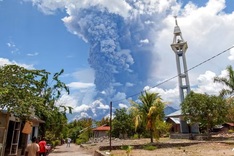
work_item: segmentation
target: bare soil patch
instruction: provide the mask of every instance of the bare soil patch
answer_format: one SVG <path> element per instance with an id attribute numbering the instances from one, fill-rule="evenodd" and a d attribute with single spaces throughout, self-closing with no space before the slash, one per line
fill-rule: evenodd
<path id="1" fill-rule="evenodd" d="M 112 140 L 112 146 L 115 147 L 119 147 L 117 148 L 112 148 L 117 150 L 112 150 L 111 153 L 115 156 L 123 156 L 127 155 L 125 150 L 120 150 L 120 146 L 126 145 L 130 145 L 135 147 L 131 150 L 130 156 L 171 156 L 175 155 L 182 156 L 180 155 L 199 156 L 204 156 L 202 155 L 211 156 L 227 156 L 232 155 L 234 156 L 234 138 L 232 137 L 225 137 L 213 136 L 211 140 L 207 141 L 202 141 L 182 139 L 176 139 L 162 138 L 157 142 L 152 145 L 156 147 L 156 149 L 151 151 L 142 149 L 142 147 L 149 144 L 150 140 L 151 139 L 130 139 L 122 140 L 118 139 Z M 102 151 L 109 151 L 109 141 L 107 138 L 106 140 L 102 140 L 102 142 L 86 144 L 83 144 L 84 150 L 88 152 L 93 154 L 95 150 L 102 149 Z"/>

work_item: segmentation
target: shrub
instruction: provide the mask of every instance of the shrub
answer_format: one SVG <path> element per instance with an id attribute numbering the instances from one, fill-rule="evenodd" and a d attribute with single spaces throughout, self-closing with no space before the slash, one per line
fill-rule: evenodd
<path id="1" fill-rule="evenodd" d="M 129 156 L 131 151 L 132 151 L 133 147 L 133 146 L 128 145 L 124 145 L 120 148 L 126 151 L 127 156 Z"/>
<path id="2" fill-rule="evenodd" d="M 229 131 L 228 129 L 228 133 L 234 133 L 234 130 L 230 129 Z"/>
<path id="3" fill-rule="evenodd" d="M 61 141 L 59 140 L 55 140 L 55 146 L 57 146 L 61 144 Z"/>
<path id="4" fill-rule="evenodd" d="M 76 142 L 74 142 L 78 145 L 82 144 L 83 143 L 82 139 L 78 139 L 80 138 L 76 139 Z"/>
<path id="5" fill-rule="evenodd" d="M 145 150 L 153 150 L 157 149 L 157 147 L 152 145 L 146 145 L 142 148 Z"/>

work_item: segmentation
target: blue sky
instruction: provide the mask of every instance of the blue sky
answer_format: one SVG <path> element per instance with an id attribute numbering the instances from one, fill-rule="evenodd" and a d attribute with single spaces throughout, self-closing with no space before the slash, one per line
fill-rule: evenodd
<path id="1" fill-rule="evenodd" d="M 180 102 L 176 78 L 162 85 L 157 86 L 160 82 L 177 75 L 174 52 L 169 48 L 173 38 L 174 20 L 173 16 L 178 14 L 178 22 L 184 38 L 188 43 L 187 60 L 188 68 L 192 67 L 222 51 L 234 45 L 234 4 L 232 0 L 171 0 L 167 1 L 155 0 L 115 0 L 111 1 L 107 0 L 76 0 L 72 1 L 62 0 L 0 0 L 0 49 L 0 65 L 9 64 L 17 64 L 28 68 L 45 69 L 52 73 L 65 69 L 62 79 L 71 89 L 71 95 L 64 95 L 58 103 L 65 104 L 74 107 L 74 115 L 69 118 L 91 117 L 99 118 L 108 114 L 108 105 L 110 101 L 114 101 L 114 108 L 129 107 L 129 99 L 135 99 L 144 88 L 160 93 L 163 99 L 173 106 L 178 108 Z M 194 91 L 216 95 L 222 86 L 213 83 L 213 76 L 225 75 L 225 69 L 227 65 L 233 65 L 234 52 L 233 48 L 222 55 L 189 72 L 190 83 Z"/>
<path id="2" fill-rule="evenodd" d="M 0 35 L 1 33 L 0 45 L 1 57 L 5 57 L 11 60 L 15 60 L 15 61 L 28 64 L 32 64 L 35 68 L 40 69 L 45 69 L 53 73 L 59 71 L 64 68 L 66 73 L 73 72 L 78 68 L 84 68 L 88 67 L 87 59 L 88 55 L 88 45 L 74 35 L 68 32 L 61 19 L 65 14 L 65 12 L 59 11 L 54 15 L 46 15 L 39 11 L 36 6 L 32 6 L 32 3 L 13 0 L 9 0 L 0 2 L 0 14 L 1 26 Z"/>

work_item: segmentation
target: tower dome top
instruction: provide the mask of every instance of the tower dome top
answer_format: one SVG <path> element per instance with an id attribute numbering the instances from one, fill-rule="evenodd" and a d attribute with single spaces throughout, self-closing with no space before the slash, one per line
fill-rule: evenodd
<path id="1" fill-rule="evenodd" d="M 177 18 L 177 16 L 174 16 L 175 20 L 174 34 L 180 34 L 181 33 L 180 28 L 178 25 Z"/>

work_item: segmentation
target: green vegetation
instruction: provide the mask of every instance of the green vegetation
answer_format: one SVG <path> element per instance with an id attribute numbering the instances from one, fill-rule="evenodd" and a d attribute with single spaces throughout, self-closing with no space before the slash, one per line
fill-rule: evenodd
<path id="1" fill-rule="evenodd" d="M 127 137 L 125 136 L 130 137 L 134 135 L 134 129 L 133 118 L 132 114 L 129 114 L 126 109 L 127 108 L 124 108 L 120 109 L 116 109 L 116 111 L 114 113 L 115 118 L 114 118 L 112 123 L 113 129 L 112 133 L 114 137 L 118 137 L 118 138 L 122 136 L 122 138 L 126 139 L 124 138 Z"/>
<path id="2" fill-rule="evenodd" d="M 146 150 L 150 150 L 151 151 L 157 149 L 157 147 L 152 145 L 146 145 L 142 147 L 144 148 L 142 149 Z"/>
<path id="3" fill-rule="evenodd" d="M 129 156 L 130 156 L 130 154 L 133 148 L 133 146 L 127 145 L 123 145 L 121 148 L 121 149 L 126 151 L 126 155 Z"/>
<path id="4" fill-rule="evenodd" d="M 224 99 L 222 97 L 216 96 L 212 96 L 205 94 L 195 93 L 192 91 L 187 95 L 185 99 L 181 105 L 182 112 L 185 118 L 185 120 L 189 121 L 191 124 L 195 123 L 199 123 L 201 128 L 204 128 L 206 133 L 209 133 L 211 128 L 216 125 L 224 123 L 226 114 L 227 114 L 227 106 Z"/>
<path id="5" fill-rule="evenodd" d="M 139 98 L 139 99 L 141 102 L 142 103 L 137 103 L 133 101 L 131 101 L 132 105 L 132 107 L 131 107 L 134 118 L 135 124 L 135 129 L 137 132 L 137 128 L 142 126 L 146 128 L 150 135 L 150 140 L 151 144 L 153 141 L 153 137 L 157 140 L 159 139 L 160 135 L 160 133 L 164 131 L 164 128 L 168 127 L 164 121 L 164 103 L 158 93 L 155 93 L 143 92 Z"/>
<path id="6" fill-rule="evenodd" d="M 41 136 L 45 136 L 45 134 L 49 134 L 47 138 L 52 139 L 61 138 L 61 132 L 64 126 L 67 122 L 66 115 L 65 115 L 68 109 L 71 114 L 71 107 L 68 107 L 64 104 L 56 105 L 56 101 L 61 97 L 61 91 L 69 94 L 69 90 L 65 84 L 59 80 L 59 76 L 63 74 L 63 70 L 51 76 L 51 74 L 44 70 L 27 69 L 16 65 L 6 65 L 0 67 L 0 109 L 7 109 L 8 112 L 11 113 L 25 121 L 35 114 L 37 116 L 42 120 L 47 121 L 45 124 L 41 125 L 39 131 Z"/>
<path id="7" fill-rule="evenodd" d="M 223 88 L 220 92 L 220 95 L 223 96 L 228 96 L 233 97 L 234 91 L 234 71 L 232 67 L 233 66 L 228 66 L 226 69 L 227 73 L 227 77 L 216 77 L 214 78 L 214 82 L 217 82 L 225 85 L 226 87 L 227 88 Z"/>
<path id="8" fill-rule="evenodd" d="M 226 117 L 226 122 L 234 122 L 234 91 L 234 71 L 232 67 L 233 66 L 227 66 L 226 70 L 227 72 L 227 76 L 225 77 L 215 77 L 214 80 L 215 83 L 220 83 L 224 85 L 225 86 L 220 92 L 220 96 L 224 97 L 226 99 L 226 103 L 228 108 L 228 111 Z"/>

